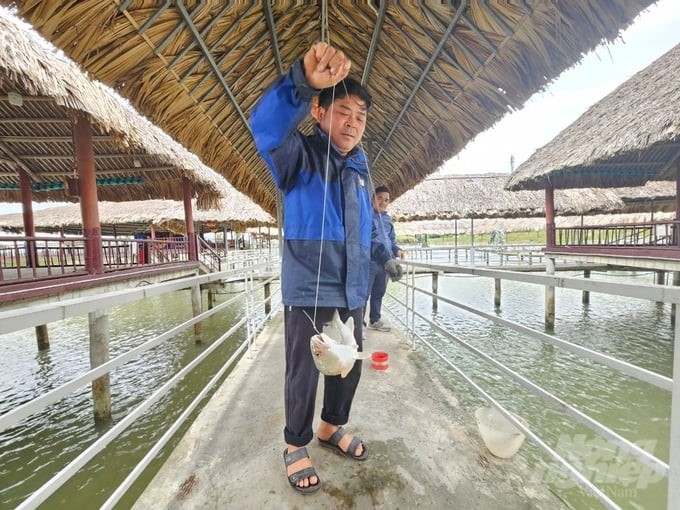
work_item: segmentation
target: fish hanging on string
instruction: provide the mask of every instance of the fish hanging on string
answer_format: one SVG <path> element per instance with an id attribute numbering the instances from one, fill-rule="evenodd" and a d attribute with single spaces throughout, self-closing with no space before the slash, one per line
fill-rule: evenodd
<path id="1" fill-rule="evenodd" d="M 310 346 L 314 362 L 318 370 L 325 375 L 346 377 L 353 367 L 356 360 L 369 358 L 370 354 L 359 352 L 357 343 L 354 337 L 354 318 L 350 316 L 344 324 L 341 320 L 336 309 L 330 323 L 324 326 L 323 332 L 313 335 L 310 340 Z"/>

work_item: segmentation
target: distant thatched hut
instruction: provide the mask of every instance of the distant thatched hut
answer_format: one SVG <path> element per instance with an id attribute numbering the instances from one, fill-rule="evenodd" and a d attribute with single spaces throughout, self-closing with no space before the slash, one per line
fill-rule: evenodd
<path id="1" fill-rule="evenodd" d="M 408 221 L 442 219 L 481 218 L 527 218 L 544 216 L 545 212 L 543 194 L 536 191 L 511 192 L 503 188 L 508 175 L 502 174 L 485 174 L 481 175 L 453 175 L 428 178 L 395 200 L 389 210 L 395 221 Z M 623 202 L 614 192 L 590 189 L 575 191 L 567 190 L 557 194 L 556 203 L 561 214 L 572 215 L 621 212 L 624 208 Z"/>
<path id="2" fill-rule="evenodd" d="M 144 201 L 129 201 L 124 203 L 104 202 L 99 203 L 99 215 L 103 235 L 131 235 L 137 232 L 147 231 L 151 228 L 170 231 L 177 234 L 186 234 L 183 202 L 166 200 L 146 200 Z M 243 232 L 249 227 L 276 225 L 274 219 L 246 197 L 232 189 L 232 198 L 223 200 L 222 209 L 197 210 L 193 216 L 196 223 L 208 230 L 223 230 L 227 229 Z M 79 206 L 75 203 L 37 210 L 34 215 L 36 231 L 45 232 L 60 232 L 80 235 L 82 231 L 82 220 Z M 23 214 L 8 214 L 0 216 L 0 230 L 17 233 L 23 232 Z M 237 194 L 241 199 L 234 199 Z"/>
<path id="3" fill-rule="evenodd" d="M 680 73 L 680 45 L 677 46 L 635 75 L 593 106 L 547 144 L 538 150 L 509 177 L 506 186 L 512 190 L 539 190 L 549 186 L 555 189 L 596 187 L 604 188 L 642 186 L 648 181 L 675 181 L 680 154 L 680 88 L 678 84 Z"/>

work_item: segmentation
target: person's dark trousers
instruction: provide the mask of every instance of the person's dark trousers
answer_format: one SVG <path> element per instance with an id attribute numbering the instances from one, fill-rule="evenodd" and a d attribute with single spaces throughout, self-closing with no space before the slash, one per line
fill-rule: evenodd
<path id="1" fill-rule="evenodd" d="M 284 394 L 286 425 L 284 429 L 285 443 L 303 447 L 310 442 L 313 436 L 312 427 L 319 373 L 313 362 L 310 345 L 310 339 L 317 331 L 322 331 L 323 324 L 329 322 L 332 318 L 335 308 L 317 308 L 315 317 L 314 308 L 306 308 L 285 306 L 284 312 L 285 330 L 285 356 L 286 360 L 284 390 Z M 348 422 L 351 406 L 360 377 L 362 361 L 357 360 L 349 374 L 344 378 L 337 376 L 324 376 L 324 401 L 321 419 L 334 425 L 343 425 Z M 362 307 L 354 310 L 338 309 L 341 320 L 345 322 L 350 315 L 354 318 L 354 338 L 362 352 Z M 314 317 L 316 330 L 312 324 Z"/>
<path id="2" fill-rule="evenodd" d="M 369 303 L 370 307 L 369 316 L 370 323 L 374 323 L 381 319 L 381 312 L 382 302 L 387 286 L 387 275 L 383 267 L 373 262 L 371 262 L 369 274 Z"/>

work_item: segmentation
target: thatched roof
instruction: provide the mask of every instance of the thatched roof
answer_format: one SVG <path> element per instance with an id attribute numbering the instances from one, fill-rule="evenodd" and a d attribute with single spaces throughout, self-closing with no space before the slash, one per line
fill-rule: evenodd
<path id="1" fill-rule="evenodd" d="M 615 188 L 610 189 L 624 202 L 626 211 L 631 212 L 642 212 L 659 211 L 668 212 L 675 211 L 676 207 L 676 182 L 672 181 L 649 181 L 644 186 Z"/>
<path id="2" fill-rule="evenodd" d="M 429 177 L 394 201 L 390 206 L 389 211 L 394 220 L 409 221 L 431 219 L 486 218 L 512 218 L 545 216 L 545 202 L 544 193 L 540 191 L 522 191 L 514 192 L 505 190 L 504 185 L 507 178 L 507 174 L 484 174 L 480 175 L 453 175 L 438 177 Z M 555 193 L 555 208 L 560 215 L 579 214 L 591 214 L 624 210 L 624 203 L 615 193 L 609 190 L 584 189 L 586 190 L 562 190 Z"/>
<path id="3" fill-rule="evenodd" d="M 77 177 L 74 162 L 70 110 L 79 110 L 86 113 L 92 125 L 98 193 L 100 200 L 118 201 L 151 198 L 182 199 L 181 177 L 186 176 L 191 182 L 200 207 L 216 206 L 232 187 L 227 182 L 158 128 L 134 111 L 130 104 L 109 88 L 91 80 L 80 68 L 4 8 L 0 7 L 0 202 L 20 202 L 19 171 L 24 169 L 32 177 L 33 201 L 78 201 L 78 196 L 69 196 L 67 179 Z M 23 105 L 15 105 L 10 96 L 19 93 Z"/>
<path id="4" fill-rule="evenodd" d="M 461 235 L 474 233 L 475 235 L 488 234 L 499 228 L 507 232 L 538 232 L 545 231 L 546 223 L 544 218 L 534 217 L 532 218 L 488 218 L 476 219 L 442 220 L 438 219 L 417 221 L 395 222 L 395 231 L 397 236 L 421 234 L 435 235 L 456 234 Z M 650 213 L 624 213 L 620 214 L 598 214 L 588 216 L 587 223 L 588 227 L 632 223 L 650 222 L 652 218 Z M 582 216 L 556 216 L 555 221 L 556 227 L 576 227 L 581 225 L 583 221 Z M 654 221 L 674 219 L 674 213 L 662 212 L 654 214 Z"/>
<path id="5" fill-rule="evenodd" d="M 642 70 L 589 109 L 545 146 L 538 150 L 509 177 L 507 184 L 508 189 L 543 189 L 549 179 L 554 188 L 639 186 L 650 180 L 675 180 L 676 165 L 680 159 L 680 44 Z"/>
<path id="6" fill-rule="evenodd" d="M 153 224 L 156 229 L 169 231 L 180 234 L 185 233 L 184 209 L 183 202 L 168 200 L 144 200 L 146 201 L 106 202 L 99 202 L 99 217 L 103 235 L 128 235 L 149 230 L 149 225 Z M 247 198 L 243 201 L 223 200 L 220 210 L 194 210 L 193 217 L 195 223 L 221 230 L 225 228 L 238 231 L 244 231 L 249 227 L 264 225 L 275 225 L 275 220 Z M 78 234 L 82 234 L 82 219 L 79 204 L 68 204 L 34 211 L 34 219 L 36 231 L 43 232 L 60 232 Z M 21 213 L 0 215 L 0 229 L 8 232 L 19 233 L 24 231 L 23 217 Z"/>
<path id="7" fill-rule="evenodd" d="M 52 0 L 48 2 L 0 0 L 3 4 L 17 4 L 20 15 L 97 78 L 129 98 L 136 107 L 272 214 L 275 207 L 276 188 L 262 160 L 257 155 L 247 123 L 248 114 L 265 87 L 326 32 L 331 43 L 345 50 L 353 62 L 351 75 L 364 81 L 372 92 L 375 106 L 370 113 L 364 144 L 372 162 L 373 181 L 390 183 L 396 198 L 461 150 L 477 134 L 489 128 L 510 110 L 521 108 L 525 101 L 603 40 L 613 40 L 652 0 L 598 0 L 491 2 L 482 1 L 428 2 L 293 2 L 201 2 L 194 0 L 155 2 L 144 0 Z"/>

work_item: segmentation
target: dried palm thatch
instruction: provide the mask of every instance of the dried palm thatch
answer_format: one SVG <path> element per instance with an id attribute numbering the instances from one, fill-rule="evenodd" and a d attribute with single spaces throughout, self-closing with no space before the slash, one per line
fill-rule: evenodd
<path id="1" fill-rule="evenodd" d="M 394 201 L 389 209 L 393 219 L 400 221 L 470 218 L 525 218 L 545 215 L 545 203 L 544 194 L 539 191 L 508 191 L 503 188 L 508 175 L 502 174 L 485 174 L 481 175 L 429 177 Z M 561 190 L 555 193 L 555 208 L 561 215 L 578 214 L 591 214 L 622 211 L 624 207 L 623 201 L 611 190 L 584 189 L 586 190 Z"/>
<path id="2" fill-rule="evenodd" d="M 182 198 L 181 176 L 191 181 L 200 207 L 218 206 L 221 198 L 230 194 L 233 188 L 227 182 L 158 128 L 134 111 L 130 104 L 109 88 L 88 78 L 75 64 L 4 8 L 0 7 L 0 201 L 20 202 L 19 173 L 22 169 L 32 177 L 33 201 L 78 201 L 77 196 L 69 196 L 68 180 L 76 178 L 71 123 L 74 111 L 85 112 L 92 126 L 99 199 L 114 201 L 151 198 Z"/>
<path id="3" fill-rule="evenodd" d="M 17 5 L 19 13 L 41 33 L 87 69 L 93 76 L 116 89 L 150 118 L 267 210 L 274 212 L 276 192 L 272 178 L 256 152 L 246 118 L 264 89 L 326 32 L 331 43 L 345 50 L 353 62 L 352 75 L 367 84 L 374 98 L 364 145 L 372 161 L 373 181 L 390 183 L 395 198 L 427 176 L 510 110 L 521 108 L 526 100 L 603 40 L 613 40 L 651 0 L 572 0 L 560 3 L 546 0 L 423 2 L 347 2 L 342 0 L 313 2 L 220 2 L 192 0 L 51 0 L 4 0 Z"/>
<path id="4" fill-rule="evenodd" d="M 103 235 L 130 235 L 136 232 L 148 231 L 151 224 L 158 230 L 167 230 L 181 235 L 186 232 L 183 202 L 168 200 L 144 200 L 146 201 L 106 202 L 99 202 L 99 217 Z M 222 200 L 220 209 L 198 210 L 193 213 L 194 222 L 199 224 L 199 228 L 224 230 L 226 228 L 243 232 L 249 227 L 268 225 L 275 225 L 274 219 L 251 201 L 247 199 L 243 201 Z M 68 204 L 34 211 L 35 231 L 46 232 L 82 233 L 82 218 L 79 204 Z M 19 233 L 24 231 L 23 217 L 21 213 L 0 215 L 0 229 L 8 232 Z"/>
<path id="5" fill-rule="evenodd" d="M 680 161 L 680 87 L 678 81 L 680 74 L 680 44 L 642 70 L 589 109 L 545 146 L 538 150 L 509 177 L 507 184 L 508 189 L 543 189 L 549 181 L 556 188 L 639 186 L 650 180 L 668 181 L 675 179 L 677 165 Z"/>
<path id="6" fill-rule="evenodd" d="M 625 205 L 625 210 L 629 212 L 672 212 L 676 210 L 676 182 L 670 181 L 649 181 L 644 186 L 617 188 L 610 189 L 619 196 Z"/>

